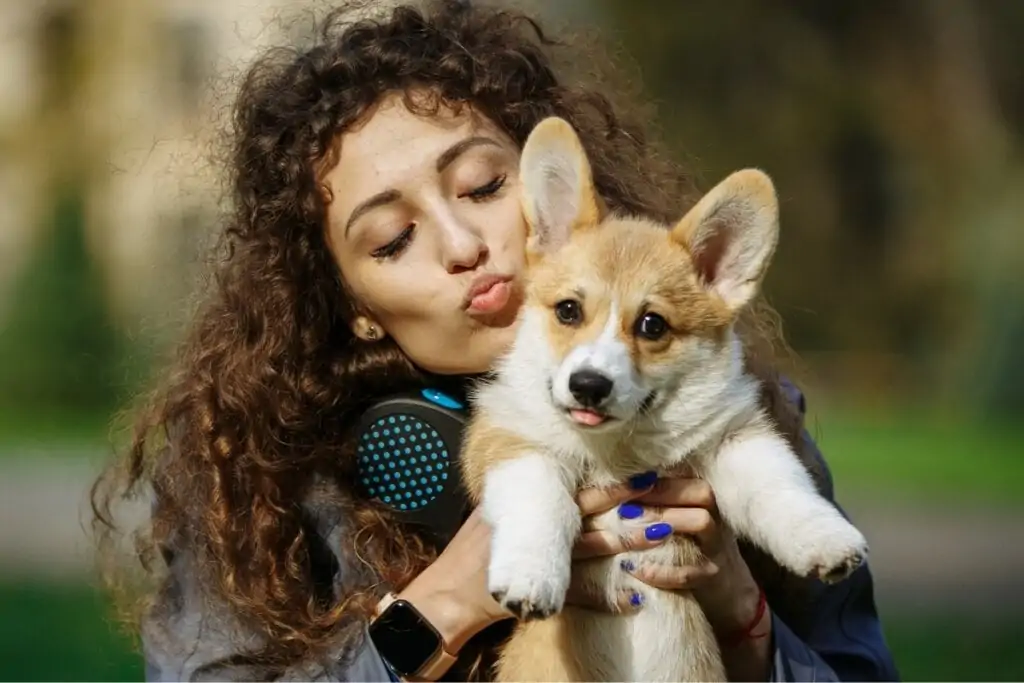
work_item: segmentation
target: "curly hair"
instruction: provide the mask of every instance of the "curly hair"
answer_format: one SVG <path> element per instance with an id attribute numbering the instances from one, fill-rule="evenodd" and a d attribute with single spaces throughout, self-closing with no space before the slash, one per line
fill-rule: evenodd
<path id="1" fill-rule="evenodd" d="M 344 10 L 329 14 L 310 47 L 272 50 L 248 69 L 234 105 L 230 167 L 232 212 L 222 232 L 221 254 L 209 294 L 196 313 L 169 376 L 146 401 L 127 452 L 93 487 L 94 527 L 104 545 L 118 532 L 110 506 L 144 492 L 153 498 L 149 527 L 137 552 L 143 567 L 159 583 L 159 563 L 151 560 L 172 541 L 186 544 L 196 556 L 203 585 L 262 636 L 270 656 L 284 660 L 321 645 L 349 620 L 368 617 L 376 581 L 402 587 L 433 559 L 432 550 L 412 532 L 395 533 L 397 522 L 353 485 L 355 461 L 350 431 L 354 416 L 372 398 L 417 383 L 422 375 L 392 342 L 363 343 L 349 331 L 355 305 L 329 252 L 325 234 L 326 201 L 319 180 L 333 164 L 337 138 L 389 92 L 429 91 L 434 98 L 407 98 L 407 105 L 428 114 L 438 107 L 468 107 L 490 118 L 521 146 L 537 121 L 556 114 L 575 126 L 591 159 L 596 187 L 609 209 L 675 221 L 696 198 L 692 180 L 646 139 L 637 116 L 628 121 L 598 89 L 585 87 L 583 76 L 556 72 L 557 55 L 567 44 L 551 39 L 532 18 L 516 12 L 443 0 L 424 8 L 400 6 L 384 17 L 349 20 Z M 322 600 L 311 585 L 311 542 L 298 505 L 316 476 L 336 482 L 352 527 L 347 537 L 376 576 L 340 600 Z M 751 367 L 765 379 L 766 397 L 784 431 L 796 440 L 801 424 L 780 395 L 772 370 L 777 330 L 769 308 L 761 307 L 742 324 Z"/>

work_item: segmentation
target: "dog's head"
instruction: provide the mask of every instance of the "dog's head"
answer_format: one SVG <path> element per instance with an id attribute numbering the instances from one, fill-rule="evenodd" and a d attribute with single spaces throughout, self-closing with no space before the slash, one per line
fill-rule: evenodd
<path id="1" fill-rule="evenodd" d="M 773 254 L 778 236 L 778 206 L 771 179 L 759 170 L 735 172 L 707 194 L 674 226 L 626 216 L 602 216 L 587 157 L 574 130 L 566 121 L 552 117 L 538 124 L 525 143 L 521 160 L 524 211 L 530 228 L 527 293 L 521 332 L 532 345 L 544 340 L 547 347 L 525 371 L 546 382 L 553 405 L 581 429 L 611 429 L 658 405 L 666 394 L 702 392 L 711 382 L 721 384 L 740 361 L 731 330 L 741 310 L 754 298 Z"/>

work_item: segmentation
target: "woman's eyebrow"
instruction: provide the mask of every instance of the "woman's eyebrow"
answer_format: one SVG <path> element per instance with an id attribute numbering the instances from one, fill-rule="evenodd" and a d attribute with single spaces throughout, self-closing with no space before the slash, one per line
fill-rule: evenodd
<path id="1" fill-rule="evenodd" d="M 344 232 L 345 237 L 348 237 L 349 231 L 355 221 L 361 216 L 371 210 L 397 201 L 401 198 L 401 193 L 394 189 L 389 189 L 381 192 L 360 203 L 352 212 L 346 224 Z"/>
<path id="2" fill-rule="evenodd" d="M 438 173 L 442 172 L 460 156 L 468 150 L 476 146 L 483 145 L 487 145 L 501 147 L 500 143 L 493 139 L 485 136 L 473 136 L 455 143 L 441 154 L 439 156 L 436 163 L 436 169 Z"/>

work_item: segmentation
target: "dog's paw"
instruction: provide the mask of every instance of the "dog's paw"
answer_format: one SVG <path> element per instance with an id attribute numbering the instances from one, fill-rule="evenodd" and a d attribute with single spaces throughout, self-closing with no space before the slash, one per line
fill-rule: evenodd
<path id="1" fill-rule="evenodd" d="M 518 554 L 514 561 L 504 561 L 500 555 L 493 556 L 489 571 L 489 590 L 493 598 L 504 608 L 520 619 L 526 620 L 547 618 L 557 613 L 562 609 L 569 583 L 571 568 L 569 557 L 562 559 L 543 553 L 524 553 Z"/>
<path id="2" fill-rule="evenodd" d="M 845 524 L 818 538 L 817 542 L 809 543 L 803 556 L 794 568 L 798 574 L 819 579 L 826 583 L 836 583 L 845 579 L 857 569 L 866 560 L 868 553 L 868 544 L 863 535 L 853 525 Z"/>
<path id="3" fill-rule="evenodd" d="M 840 558 L 838 562 L 825 562 L 815 566 L 812 570 L 812 575 L 826 583 L 837 583 L 845 579 L 862 565 L 867 555 L 867 547 L 861 549 L 849 549 L 845 555 Z"/>

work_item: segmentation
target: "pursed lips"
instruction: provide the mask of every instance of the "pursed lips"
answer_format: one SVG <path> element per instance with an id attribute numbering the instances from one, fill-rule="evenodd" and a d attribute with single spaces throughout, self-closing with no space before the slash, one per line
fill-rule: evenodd
<path id="1" fill-rule="evenodd" d="M 494 274 L 485 274 L 477 277 L 471 285 L 464 299 L 464 308 L 472 314 L 491 314 L 502 310 L 508 303 L 511 297 L 512 284 L 510 276 Z"/>

